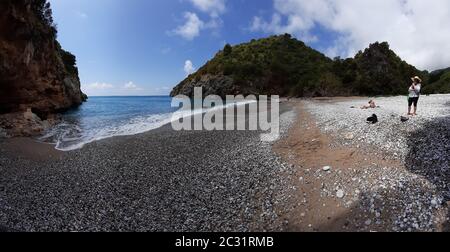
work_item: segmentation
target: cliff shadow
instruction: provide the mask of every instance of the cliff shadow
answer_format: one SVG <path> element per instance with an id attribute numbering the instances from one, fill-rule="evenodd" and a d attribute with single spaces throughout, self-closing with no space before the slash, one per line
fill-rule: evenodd
<path id="1" fill-rule="evenodd" d="M 450 115 L 433 120 L 427 123 L 419 130 L 413 133 L 408 139 L 408 143 L 409 151 L 405 159 L 406 168 L 413 173 L 424 177 L 435 186 L 438 193 L 438 200 L 436 203 L 443 207 L 447 207 L 447 219 L 443 227 L 443 231 L 450 232 L 450 224 L 448 220 L 450 217 L 450 211 L 448 210 L 450 202 Z M 446 105 L 450 112 L 450 101 Z"/>
<path id="2" fill-rule="evenodd" d="M 418 206 L 424 204 L 415 202 L 416 198 L 407 188 L 415 188 L 414 181 L 404 181 L 403 188 L 398 188 L 394 190 L 385 190 L 381 189 L 371 190 L 365 190 L 358 195 L 358 200 L 354 202 L 352 206 L 344 213 L 330 220 L 323 222 L 317 229 L 317 231 L 324 232 L 413 232 L 431 230 L 427 221 L 415 224 L 410 222 L 414 218 L 426 220 L 432 220 L 432 213 L 427 211 L 423 212 L 418 212 Z M 422 188 L 417 188 L 415 193 L 428 196 L 428 192 Z M 407 205 L 412 205 L 411 212 L 405 211 Z M 408 222 L 403 220 L 408 217 Z"/>
<path id="3" fill-rule="evenodd" d="M 392 190 L 371 190 L 363 191 L 359 196 L 359 200 L 354 203 L 348 212 L 331 221 L 325 222 L 317 230 L 322 231 L 382 231 L 401 231 L 438 230 L 450 233 L 450 115 L 446 112 L 450 112 L 450 101 L 445 105 L 448 109 L 443 116 L 425 123 L 421 129 L 411 133 L 407 139 L 408 151 L 404 161 L 405 168 L 411 173 L 425 179 L 420 181 L 409 178 L 401 181 L 402 187 L 397 186 Z M 368 220 L 373 221 L 368 225 L 364 224 Z M 432 189 L 423 183 L 431 184 Z M 383 209 L 377 209 L 380 205 Z M 371 209 L 376 213 L 370 213 Z"/>

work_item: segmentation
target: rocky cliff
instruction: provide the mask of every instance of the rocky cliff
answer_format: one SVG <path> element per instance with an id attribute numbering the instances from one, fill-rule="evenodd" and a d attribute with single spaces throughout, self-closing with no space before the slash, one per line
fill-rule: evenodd
<path id="1" fill-rule="evenodd" d="M 382 95 L 402 95 L 406 93 L 411 77 L 419 74 L 427 83 L 428 77 L 428 72 L 423 72 L 405 62 L 390 49 L 388 43 L 373 43 L 366 49 L 360 52 L 353 58 L 343 59 L 337 58 L 333 60 L 329 58 L 287 34 L 279 36 L 274 36 L 234 46 L 228 45 L 196 72 L 188 77 L 175 87 L 171 94 L 173 96 L 180 94 L 191 96 L 195 87 L 203 87 L 205 95 L 214 94 L 220 95 L 251 94 L 275 94 L 283 96 L 305 97 L 318 96 Z"/>
<path id="2" fill-rule="evenodd" d="M 38 134 L 54 121 L 57 114 L 80 104 L 88 98 L 81 92 L 75 56 L 63 50 L 56 39 L 57 32 L 52 19 L 50 4 L 43 0 L 1 0 L 0 5 L 0 126 L 11 136 L 33 135 Z"/>

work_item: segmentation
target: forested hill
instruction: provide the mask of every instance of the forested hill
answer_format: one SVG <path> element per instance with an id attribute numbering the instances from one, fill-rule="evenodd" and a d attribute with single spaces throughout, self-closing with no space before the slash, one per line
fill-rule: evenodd
<path id="1" fill-rule="evenodd" d="M 439 93 L 444 94 L 450 93 L 450 68 L 446 68 L 448 69 L 443 69 L 434 71 L 430 73 L 429 78 L 429 85 L 424 86 L 424 93 L 428 94 Z"/>
<path id="2" fill-rule="evenodd" d="M 341 59 L 331 59 L 287 34 L 278 36 L 274 36 L 234 46 L 227 45 L 195 73 L 189 76 L 173 89 L 171 96 L 181 94 L 192 96 L 194 87 L 203 87 L 205 95 L 214 94 L 222 96 L 241 94 L 245 95 L 254 94 L 274 94 L 294 97 L 368 95 L 406 95 L 410 82 L 410 78 L 417 75 L 423 78 L 425 86 L 429 83 L 430 75 L 427 71 L 421 71 L 404 61 L 391 50 L 387 42 L 370 44 L 369 48 L 356 54 L 355 58 Z"/>

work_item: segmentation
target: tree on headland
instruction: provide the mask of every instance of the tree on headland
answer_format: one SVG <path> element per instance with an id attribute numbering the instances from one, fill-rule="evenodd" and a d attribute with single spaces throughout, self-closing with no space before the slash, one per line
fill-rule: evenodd
<path id="1" fill-rule="evenodd" d="M 52 25 L 54 24 L 52 14 L 53 14 L 52 11 L 50 2 L 46 2 L 48 3 L 45 3 L 43 11 L 43 15 L 44 19 L 47 23 L 47 24 Z"/>
<path id="2" fill-rule="evenodd" d="M 232 46 L 230 44 L 226 44 L 223 51 L 224 51 L 224 55 L 227 56 L 231 55 L 232 51 Z"/>
<path id="3" fill-rule="evenodd" d="M 43 24 L 51 28 L 53 34 L 56 36 L 57 32 L 56 24 L 54 23 L 53 14 L 51 7 L 51 3 L 46 0 L 34 0 L 36 1 L 32 1 L 33 9 L 36 13 L 37 17 L 41 20 Z"/>

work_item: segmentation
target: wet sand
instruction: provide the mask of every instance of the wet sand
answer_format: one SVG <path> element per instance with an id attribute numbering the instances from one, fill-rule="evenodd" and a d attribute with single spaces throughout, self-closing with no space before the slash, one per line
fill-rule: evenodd
<path id="1" fill-rule="evenodd" d="M 54 145 L 50 144 L 46 144 L 35 140 L 30 138 L 13 138 L 11 139 L 1 139 L 2 143 L 0 144 L 1 152 L 9 155 L 13 155 L 20 158 L 25 158 L 37 161 L 42 161 L 61 158 L 64 153 L 55 149 Z"/>

